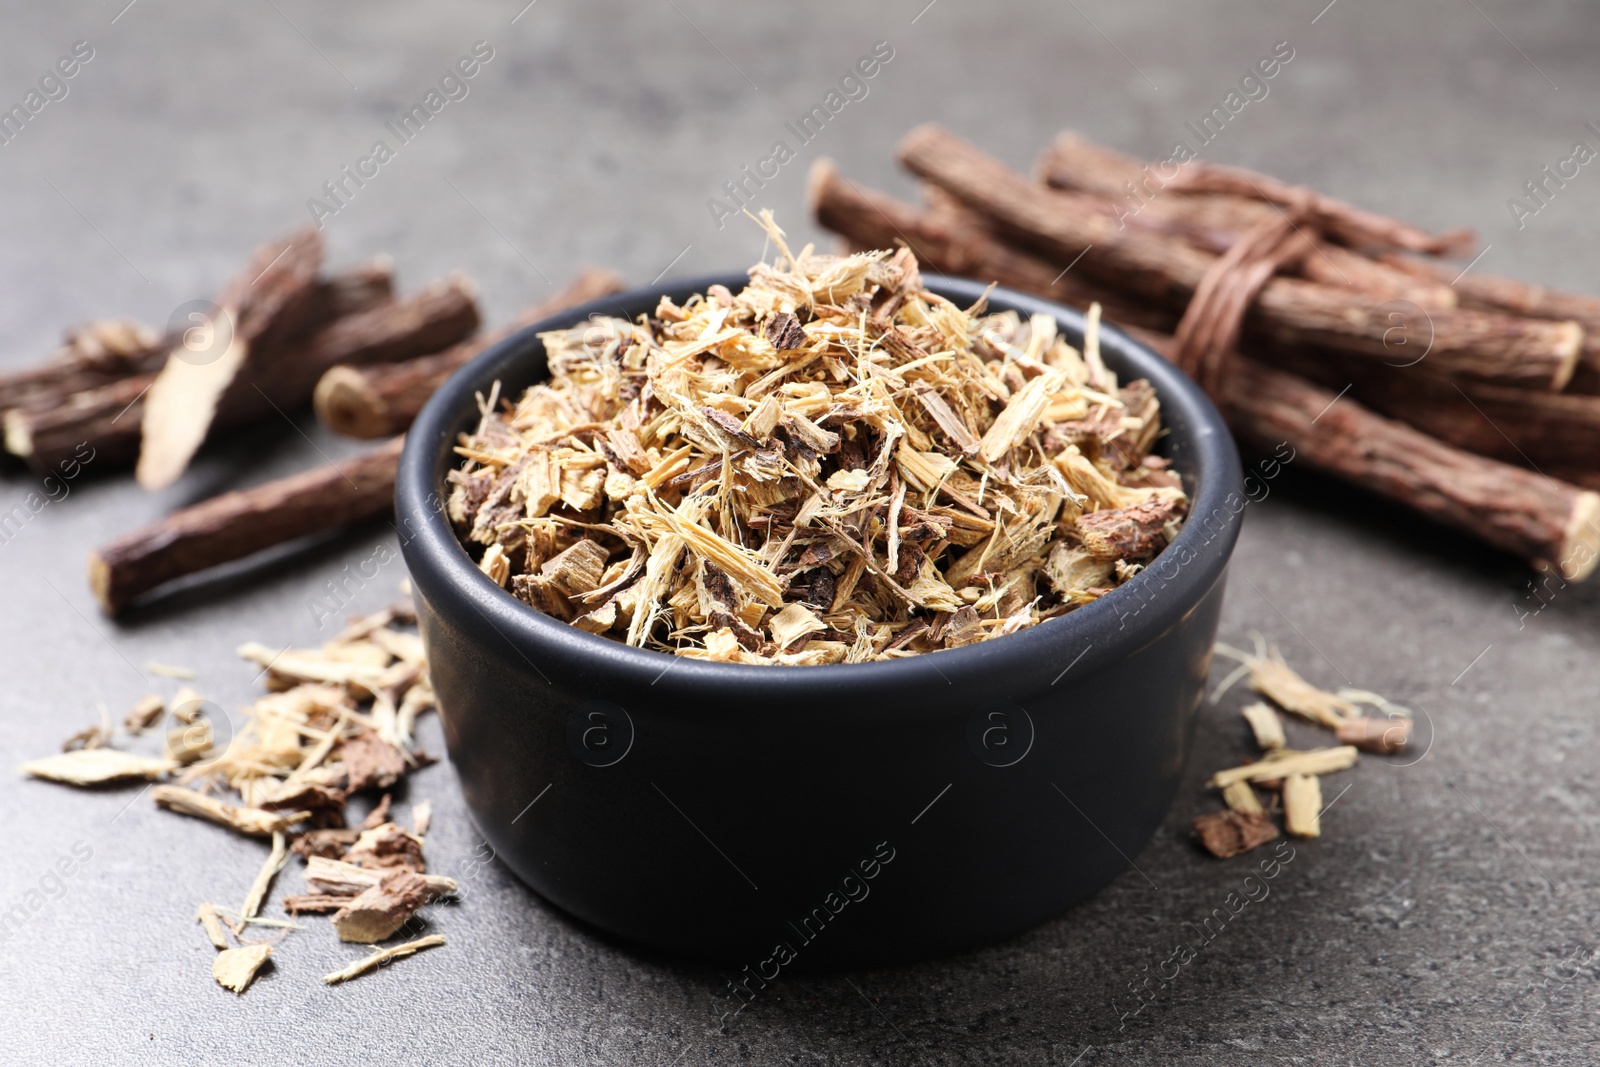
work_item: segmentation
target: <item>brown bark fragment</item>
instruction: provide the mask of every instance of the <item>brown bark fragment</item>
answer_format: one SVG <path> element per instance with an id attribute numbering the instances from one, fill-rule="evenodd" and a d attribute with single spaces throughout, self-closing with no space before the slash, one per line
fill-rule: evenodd
<path id="1" fill-rule="evenodd" d="M 348 776 L 348 792 L 352 794 L 371 788 L 387 789 L 407 772 L 407 764 L 405 754 L 370 731 L 343 743 L 340 751 Z"/>
<path id="2" fill-rule="evenodd" d="M 401 869 L 386 874 L 378 884 L 367 889 L 346 903 L 333 917 L 333 923 L 341 941 L 371 944 L 384 940 L 402 928 L 419 909 L 437 898 L 427 879 L 413 871 Z"/>
<path id="3" fill-rule="evenodd" d="M 1141 560 L 1153 555 L 1166 544 L 1165 527 L 1177 514 L 1177 503 L 1171 500 L 1157 500 L 1124 508 L 1099 510 L 1080 515 L 1077 520 L 1077 532 L 1085 549 L 1099 559 Z"/>
<path id="4" fill-rule="evenodd" d="M 1244 812 L 1229 810 L 1196 817 L 1193 822 L 1193 830 L 1203 848 L 1217 858 L 1232 858 L 1280 836 L 1277 826 L 1262 812 Z"/>
<path id="5" fill-rule="evenodd" d="M 1412 725 L 1411 720 L 1399 717 L 1357 716 L 1343 720 L 1336 729 L 1336 736 L 1341 744 L 1353 745 L 1361 750 L 1381 754 L 1390 754 L 1402 750 L 1409 742 Z"/>

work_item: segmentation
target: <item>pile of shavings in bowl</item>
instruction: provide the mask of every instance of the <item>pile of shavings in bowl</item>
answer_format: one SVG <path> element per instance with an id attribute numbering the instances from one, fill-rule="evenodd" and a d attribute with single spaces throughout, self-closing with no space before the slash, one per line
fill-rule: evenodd
<path id="1" fill-rule="evenodd" d="M 1320 838 L 1322 816 L 1333 801 L 1324 802 L 1321 778 L 1356 766 L 1359 750 L 1381 755 L 1396 754 L 1411 745 L 1414 717 L 1409 710 L 1372 691 L 1348 688 L 1330 692 L 1313 685 L 1289 666 L 1279 650 L 1257 633 L 1252 652 L 1218 642 L 1213 651 L 1239 664 L 1216 688 L 1209 700 L 1214 704 L 1241 679 L 1267 701 L 1247 704 L 1240 711 L 1261 754 L 1215 773 L 1206 784 L 1219 791 L 1227 810 L 1195 817 L 1192 827 L 1201 846 L 1219 859 L 1239 855 L 1280 836 L 1274 815 L 1281 815 L 1284 830 L 1293 837 Z M 1289 748 L 1281 713 L 1333 732 L 1337 745 L 1310 749 Z"/>
<path id="2" fill-rule="evenodd" d="M 679 305 L 667 299 L 636 322 L 597 317 L 573 329 L 543 334 L 551 376 L 512 402 L 480 397 L 480 424 L 458 442 L 462 466 L 450 472 L 449 518 L 487 576 L 535 609 L 631 645 L 723 662 L 804 665 L 881 660 L 956 648 L 1024 629 L 1103 597 L 1146 565 L 1173 537 L 1188 508 L 1179 477 L 1151 449 L 1162 432 L 1158 397 L 1144 379 L 1121 383 L 1100 359 L 1098 307 L 1091 309 L 1082 351 L 1066 342 L 1051 315 L 984 314 L 984 300 L 965 308 L 923 288 L 916 260 L 908 249 L 837 256 L 791 252 L 768 213 L 762 215 L 777 261 L 755 265 L 740 293 L 717 285 Z"/>
<path id="3" fill-rule="evenodd" d="M 435 706 L 413 608 L 403 604 L 357 619 L 320 649 L 273 649 L 253 642 L 239 647 L 239 655 L 258 669 L 269 692 L 245 709 L 236 732 L 195 690 L 183 687 L 168 701 L 155 693 L 140 700 L 124 719 L 123 731 L 131 742 L 168 719 L 161 755 L 145 755 L 112 745 L 117 737 L 104 710 L 101 724 L 69 737 L 61 753 L 24 764 L 21 770 L 35 777 L 88 788 L 144 780 L 156 804 L 169 811 L 211 822 L 241 835 L 270 841 L 270 851 L 238 906 L 201 902 L 194 916 L 216 951 L 212 975 L 221 986 L 242 994 L 286 937 L 304 925 L 265 914 L 276 877 L 294 853 L 303 860 L 305 892 L 280 899 L 286 914 L 329 913 L 340 941 L 375 946 L 417 933 L 419 909 L 458 890 L 453 879 L 427 873 L 423 852 L 432 807 L 425 800 L 411 804 L 409 829 L 391 818 L 390 788 L 431 759 L 414 747 L 413 730 L 417 717 Z M 437 934 L 379 947 L 321 980 L 331 985 L 348 980 L 397 959 L 445 942 Z M 362 793 L 382 797 L 355 826 L 347 822 L 349 798 Z"/>

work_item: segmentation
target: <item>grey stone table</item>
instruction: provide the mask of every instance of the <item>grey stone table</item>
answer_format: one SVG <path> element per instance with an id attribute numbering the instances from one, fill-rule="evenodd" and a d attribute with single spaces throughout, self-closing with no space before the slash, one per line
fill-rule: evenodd
<path id="1" fill-rule="evenodd" d="M 1519 220 L 1506 202 L 1600 121 L 1600 20 L 1586 4 L 1491 1 L 1399 6 L 1367 0 L 1120 5 L 1105 0 L 717 5 L 701 0 L 472 0 L 462 3 L 182 5 L 173 0 L 72 0 L 0 11 L 0 105 L 10 108 L 81 40 L 93 54 L 0 152 L 0 360 L 20 364 L 46 351 L 65 324 L 114 313 L 162 323 L 174 306 L 210 292 L 256 242 L 309 218 L 307 201 L 386 138 L 395 152 L 374 177 L 319 213 L 336 262 L 388 250 L 407 284 L 465 267 L 497 318 L 557 286 L 582 261 L 614 266 L 635 282 L 750 263 L 762 240 L 708 204 L 784 139 L 796 155 L 758 195 L 798 239 L 822 238 L 803 216 L 804 169 L 825 153 L 862 180 L 907 194 L 888 146 L 915 122 L 936 118 L 1019 166 L 1063 126 L 1148 156 L 1167 151 L 1281 41 L 1294 58 L 1203 150 L 1206 158 L 1256 166 L 1433 227 L 1475 224 L 1490 249 L 1481 267 L 1593 290 L 1600 177 L 1585 170 Z M 1412 766 L 1366 761 L 1289 866 L 1172 983 L 1141 1000 L 1129 993 L 1240 883 L 1247 867 L 1203 858 L 1187 838 L 1205 774 L 1245 751 L 1234 700 L 1206 709 L 1188 782 L 1163 829 L 1120 878 L 1092 900 L 1008 945 L 907 969 L 789 978 L 722 1033 L 716 971 L 640 953 L 577 928 L 492 864 L 479 870 L 460 905 L 433 909 L 448 946 L 342 989 L 315 980 L 353 955 L 319 927 L 298 935 L 242 1000 L 215 987 L 192 904 L 241 895 L 261 859 L 260 846 L 157 811 L 134 791 L 79 793 L 0 774 L 0 912 L 25 911 L 0 933 L 0 1059 L 20 1063 L 1441 1063 L 1592 1063 L 1596 1061 L 1595 894 L 1600 605 L 1589 587 L 1534 600 L 1516 564 L 1293 467 L 1251 508 L 1230 585 L 1223 637 L 1269 633 L 1315 681 L 1372 688 L 1424 709 L 1432 747 Z M 51 750 L 67 733 L 169 681 L 148 674 L 152 659 L 195 666 L 206 693 L 230 708 L 252 697 L 251 672 L 231 656 L 239 641 L 317 641 L 309 597 L 394 535 L 380 524 L 193 587 L 117 626 L 97 616 L 81 576 L 85 552 L 106 537 L 230 485 L 258 481 L 350 451 L 302 416 L 210 452 L 174 489 L 147 496 L 121 477 L 85 477 L 0 543 L 0 753 L 9 764 Z M 460 870 L 479 846 L 446 764 L 412 783 L 438 810 L 429 849 L 438 870 Z M 493 55 L 422 132 L 403 144 L 387 129 L 480 40 Z M 808 144 L 791 130 L 880 41 L 893 57 Z M 384 604 L 403 575 L 391 567 L 353 607 Z M 14 471 L 0 481 L 4 509 L 38 486 Z M 63 880 L 50 872 L 76 845 L 91 856 Z"/>

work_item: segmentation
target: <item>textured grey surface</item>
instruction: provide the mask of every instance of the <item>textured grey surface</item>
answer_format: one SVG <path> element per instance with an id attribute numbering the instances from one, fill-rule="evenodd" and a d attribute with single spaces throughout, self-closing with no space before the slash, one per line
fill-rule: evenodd
<path id="1" fill-rule="evenodd" d="M 1234 698 L 1206 711 L 1187 787 L 1163 830 L 1121 878 L 1085 905 L 1006 946 L 909 969 L 788 978 L 720 1034 L 721 978 L 714 971 L 638 954 L 570 925 L 492 865 L 472 867 L 477 842 L 445 765 L 417 775 L 412 793 L 435 801 L 434 868 L 468 875 L 464 901 L 431 916 L 450 945 L 342 989 L 316 980 L 355 955 L 318 922 L 285 942 L 275 967 L 241 1000 L 216 988 L 192 909 L 199 899 L 239 899 L 263 855 L 261 846 L 157 811 L 132 789 L 80 794 L 0 774 L 0 911 L 28 912 L 0 946 L 0 1058 L 7 1062 L 896 1063 L 1592 1063 L 1595 1057 L 1596 763 L 1596 593 L 1569 587 L 1535 613 L 1523 573 L 1507 561 L 1292 467 L 1250 511 L 1230 590 L 1223 637 L 1271 634 L 1314 681 L 1370 687 L 1425 709 L 1434 741 L 1414 767 L 1365 761 L 1292 864 L 1136 1016 L 1130 992 L 1249 870 L 1200 857 L 1186 837 L 1206 772 L 1246 751 Z M 1592 289 L 1600 177 L 1584 171 L 1518 232 L 1505 201 L 1600 119 L 1600 17 L 1581 3 L 1225 3 L 1142 5 L 901 0 L 889 5 L 716 5 L 688 0 L 457 3 L 180 5 L 171 0 L 8 4 L 0 15 L 0 100 L 9 105 L 79 39 L 96 57 L 0 156 L 0 360 L 19 365 L 45 351 L 65 324 L 114 313 L 160 322 L 182 301 L 208 294 L 256 242 L 306 219 L 305 201 L 480 38 L 496 53 L 471 86 L 326 225 L 336 262 L 389 250 L 408 285 L 460 266 L 474 274 L 495 317 L 549 291 L 581 261 L 608 264 L 637 282 L 750 262 L 762 244 L 747 225 L 714 226 L 705 202 L 881 39 L 895 58 L 762 195 L 795 236 L 816 236 L 801 214 L 805 166 L 825 152 L 861 180 L 906 192 L 888 145 L 916 121 L 938 119 L 1018 165 L 1067 125 L 1142 155 L 1162 152 L 1258 58 L 1288 39 L 1296 58 L 1204 154 L 1256 166 L 1438 228 L 1469 222 L 1491 246 L 1483 268 Z M 253 694 L 234 645 L 320 640 L 307 597 L 392 535 L 381 525 L 189 592 L 120 626 L 97 618 L 81 576 L 85 552 L 106 537 L 229 484 L 265 479 L 349 449 L 302 423 L 261 429 L 205 459 L 173 490 L 146 496 L 121 478 L 83 478 L 1 546 L 0 755 L 9 763 L 48 751 L 105 703 L 119 714 L 141 693 L 174 685 L 147 672 L 150 659 L 196 666 L 204 692 L 231 708 Z M 361 607 L 387 602 L 402 575 L 393 567 L 363 591 Z M 78 841 L 93 855 L 59 883 L 48 871 Z M 6 509 L 31 489 L 15 471 L 0 481 Z"/>

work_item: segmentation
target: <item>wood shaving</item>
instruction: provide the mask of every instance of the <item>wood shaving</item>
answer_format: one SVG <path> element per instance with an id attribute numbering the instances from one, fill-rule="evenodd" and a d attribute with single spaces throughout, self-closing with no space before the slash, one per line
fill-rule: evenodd
<path id="1" fill-rule="evenodd" d="M 281 871 L 287 860 L 289 854 L 286 838 L 282 832 L 277 832 L 273 834 L 272 850 L 249 890 L 239 914 L 241 922 L 248 922 L 256 917 L 276 875 Z"/>
<path id="2" fill-rule="evenodd" d="M 1358 753 L 1354 746 L 1347 745 L 1308 751 L 1277 750 L 1257 762 L 1217 772 L 1207 783 L 1213 788 L 1222 789 L 1234 782 L 1260 782 L 1277 780 L 1292 775 L 1305 775 L 1316 776 L 1348 769 L 1357 763 Z"/>
<path id="3" fill-rule="evenodd" d="M 146 670 L 153 674 L 180 680 L 193 680 L 198 677 L 198 673 L 191 668 L 154 661 L 147 661 Z"/>
<path id="4" fill-rule="evenodd" d="M 1271 751 L 1285 747 L 1287 743 L 1282 723 L 1277 713 L 1265 704 L 1257 702 L 1245 706 L 1240 712 L 1250 726 L 1257 744 L 1263 751 Z"/>
<path id="5" fill-rule="evenodd" d="M 169 759 L 157 759 L 108 748 L 76 749 L 22 764 L 21 772 L 35 777 L 78 786 L 89 786 L 136 778 L 154 780 L 164 777 L 177 769 L 178 764 Z"/>
<path id="6" fill-rule="evenodd" d="M 1234 780 L 1222 789 L 1223 800 L 1230 810 L 1247 814 L 1262 813 L 1264 810 L 1254 790 L 1248 782 Z"/>
<path id="7" fill-rule="evenodd" d="M 460 439 L 447 512 L 486 575 L 543 613 L 632 645 L 723 661 L 795 665 L 886 659 L 959 647 L 1033 626 L 1106 595 L 1164 547 L 1183 520 L 1188 501 L 1175 479 L 1152 485 L 1144 460 L 1160 433 L 1159 404 L 1145 381 L 1118 384 L 1113 374 L 1059 337 L 1054 319 L 959 307 L 923 288 L 917 262 L 908 249 L 835 257 L 790 249 L 768 213 L 762 216 L 777 261 L 755 265 L 740 293 L 717 287 L 680 305 L 667 300 L 635 323 L 607 317 L 542 336 L 552 376 L 511 403 L 485 400 L 478 428 Z"/>
<path id="8" fill-rule="evenodd" d="M 173 718 L 185 725 L 194 723 L 203 711 L 205 704 L 205 698 L 193 688 L 186 685 L 180 687 L 170 703 Z"/>
<path id="9" fill-rule="evenodd" d="M 126 732 L 136 735 L 155 725 L 165 712 L 165 701 L 157 694 L 149 694 L 139 700 L 127 714 L 124 720 L 124 728 Z"/>
<path id="10" fill-rule="evenodd" d="M 214 737 L 210 721 L 202 716 L 196 716 L 190 724 L 180 726 L 168 731 L 165 740 L 167 757 L 182 764 L 192 763 L 202 758 L 212 750 Z"/>
<path id="11" fill-rule="evenodd" d="M 195 916 L 202 926 L 213 946 L 219 950 L 226 950 L 229 946 L 219 914 L 218 910 L 215 905 L 209 903 L 201 904 Z"/>
<path id="12" fill-rule="evenodd" d="M 110 744 L 113 734 L 109 713 L 103 704 L 100 709 L 101 715 L 101 723 L 83 729 L 68 737 L 62 744 L 62 752 L 68 752 L 81 749 L 97 749 L 106 747 Z"/>
<path id="13" fill-rule="evenodd" d="M 1320 836 L 1320 814 L 1322 810 L 1322 796 L 1319 778 L 1303 774 L 1291 774 L 1284 777 L 1282 791 L 1286 831 L 1293 836 L 1311 838 Z"/>
<path id="14" fill-rule="evenodd" d="M 431 824 L 432 812 L 431 801 L 423 800 L 413 804 L 412 809 L 413 834 L 420 840 L 425 837 Z"/>
<path id="15" fill-rule="evenodd" d="M 218 954 L 213 962 L 213 976 L 220 985 L 236 993 L 243 993 L 272 954 L 274 948 L 267 944 L 256 944 L 225 949 Z"/>
<path id="16" fill-rule="evenodd" d="M 295 823 L 310 818 L 310 811 L 283 813 L 226 803 L 208 795 L 177 786 L 161 785 L 153 788 L 151 794 L 156 803 L 178 813 L 205 819 L 247 835 L 264 836 L 282 833 Z"/>
<path id="17" fill-rule="evenodd" d="M 1271 700 L 1286 712 L 1319 726 L 1335 729 L 1344 718 L 1357 714 L 1356 709 L 1348 699 L 1313 686 L 1287 665 L 1276 646 L 1268 646 L 1258 636 L 1256 652 L 1251 653 L 1220 643 L 1214 647 L 1218 653 L 1240 660 L 1242 669 L 1247 669 L 1251 687 Z"/>
<path id="18" fill-rule="evenodd" d="M 1285 829 L 1296 837 L 1319 837 L 1322 805 L 1319 776 L 1354 766 L 1358 750 L 1390 755 L 1408 746 L 1414 721 L 1409 710 L 1372 691 L 1349 688 L 1330 693 L 1313 686 L 1288 666 L 1278 649 L 1256 634 L 1252 653 L 1218 643 L 1214 650 L 1240 662 L 1211 695 L 1212 703 L 1242 678 L 1248 678 L 1250 686 L 1288 713 L 1333 731 L 1340 747 L 1299 752 L 1288 748 L 1283 721 L 1270 705 L 1256 701 L 1240 709 L 1263 755 L 1259 761 L 1215 773 L 1207 784 L 1221 791 L 1228 812 L 1201 818 L 1214 819 L 1225 814 L 1269 818 L 1252 786 L 1281 791 Z M 1202 845 L 1217 854 L 1210 841 L 1201 833 Z M 1365 714 L 1360 709 L 1364 706 L 1383 714 Z"/>
<path id="19" fill-rule="evenodd" d="M 445 945 L 445 939 L 439 935 L 430 935 L 410 942 L 377 951 L 339 971 L 324 976 L 323 981 L 330 985 L 346 981 L 363 975 L 393 960 L 406 957 L 428 948 Z"/>

